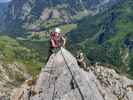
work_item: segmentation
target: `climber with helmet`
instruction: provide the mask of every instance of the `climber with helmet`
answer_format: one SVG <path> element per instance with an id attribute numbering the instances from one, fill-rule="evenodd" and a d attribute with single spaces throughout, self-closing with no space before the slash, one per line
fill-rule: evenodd
<path id="1" fill-rule="evenodd" d="M 66 42 L 65 35 L 66 34 L 61 33 L 61 29 L 59 28 L 55 28 L 55 29 L 52 33 L 51 31 L 50 40 L 50 45 L 49 54 L 48 58 L 49 58 L 51 54 L 55 53 L 60 47 L 65 47 Z"/>
<path id="2" fill-rule="evenodd" d="M 77 61 L 79 65 L 80 66 L 84 68 L 86 68 L 87 64 L 86 66 L 84 54 L 81 52 L 77 55 L 76 59 L 77 57 Z"/>

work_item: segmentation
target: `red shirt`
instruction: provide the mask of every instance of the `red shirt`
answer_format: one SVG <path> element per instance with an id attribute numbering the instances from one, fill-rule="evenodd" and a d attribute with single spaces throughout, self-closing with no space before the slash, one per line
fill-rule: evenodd
<path id="1" fill-rule="evenodd" d="M 57 48 L 58 46 L 58 33 L 54 32 L 52 32 L 51 35 L 51 44 L 52 48 Z"/>

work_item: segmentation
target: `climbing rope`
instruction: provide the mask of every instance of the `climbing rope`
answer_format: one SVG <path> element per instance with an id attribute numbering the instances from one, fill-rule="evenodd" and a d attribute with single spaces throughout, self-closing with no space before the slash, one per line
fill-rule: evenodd
<path id="1" fill-rule="evenodd" d="M 74 80 L 75 85 L 76 85 L 79 92 L 81 96 L 82 100 L 85 100 L 80 88 L 72 72 L 66 60 L 64 54 L 63 56 L 62 47 L 61 49 L 61 53 L 65 63 L 67 68 L 69 71 L 71 75 L 73 80 Z"/>

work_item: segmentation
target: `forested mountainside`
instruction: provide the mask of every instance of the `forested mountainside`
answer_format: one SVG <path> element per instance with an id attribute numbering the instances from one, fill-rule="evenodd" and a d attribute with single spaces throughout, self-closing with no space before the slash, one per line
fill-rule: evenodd
<path id="1" fill-rule="evenodd" d="M 74 64 L 69 57 L 71 57 L 75 60 L 72 54 L 67 50 L 63 49 L 68 62 L 70 62 L 70 68 L 75 68 L 76 72 L 75 77 L 81 77 L 76 79 L 79 85 L 84 83 L 84 86 L 79 88 L 89 91 L 83 94 L 90 93 L 97 93 L 100 95 L 92 95 L 96 98 L 99 97 L 106 100 L 103 95 L 106 95 L 107 99 L 115 100 L 119 99 L 120 100 L 130 98 L 133 89 L 132 85 L 132 81 L 122 76 L 128 76 L 128 78 L 133 78 L 133 24 L 133 0 L 12 0 L 8 5 L 8 6 L 0 5 L 0 9 L 3 9 L 3 6 L 6 8 L 0 15 L 1 20 L 0 21 L 0 39 L 0 98 L 9 99 L 10 94 L 13 89 L 21 84 L 24 80 L 38 75 L 48 56 L 50 32 L 56 27 L 61 28 L 62 32 L 67 33 L 67 47 L 76 57 L 76 51 L 83 51 L 85 58 L 86 62 L 89 63 L 88 67 L 92 67 L 84 70 L 78 66 L 76 62 Z M 55 57 L 56 62 L 55 67 L 59 66 L 53 75 L 61 74 L 59 75 L 59 82 L 57 78 L 57 83 L 52 80 L 54 78 L 49 78 L 53 82 L 52 84 L 53 88 L 55 85 L 60 86 L 67 84 L 67 90 L 63 90 L 69 93 L 64 92 L 63 95 L 59 95 L 60 91 L 57 86 L 57 90 L 58 95 L 54 94 L 54 95 L 59 96 L 64 99 L 69 100 L 66 98 L 72 97 L 76 98 L 78 96 L 72 95 L 74 94 L 78 95 L 80 100 L 80 97 L 77 92 L 77 88 L 73 89 L 75 85 L 69 84 L 72 78 L 65 68 L 66 65 L 62 58 L 61 50 Z M 40 91 L 42 92 L 41 97 L 37 97 L 41 95 L 37 93 L 36 97 L 32 97 L 33 100 L 39 100 L 45 97 L 45 91 Z M 36 89 L 40 89 L 46 83 L 43 81 L 37 80 Z M 40 74 L 39 79 L 44 79 L 47 78 L 40 75 L 47 75 L 51 77 L 51 73 L 49 74 L 44 73 L 45 67 Z M 86 82 L 90 83 L 89 90 L 93 87 L 94 91 L 90 92 L 86 86 L 87 86 Z M 64 77 L 66 77 L 64 73 L 67 73 L 69 81 L 67 83 Z M 51 62 L 47 62 L 46 69 L 48 66 L 52 67 Z M 82 77 L 86 78 L 85 80 L 79 81 Z M 101 90 L 97 85 L 100 84 Z M 6 36 L 4 35 L 9 35 L 13 38 Z M 94 80 L 99 83 L 94 83 L 93 79 Z M 49 61 L 53 61 L 52 57 Z M 47 89 L 44 86 L 43 90 Z M 47 90 L 50 91 L 54 88 Z M 86 72 L 88 69 L 90 72 Z M 115 73 L 121 73 L 119 75 Z M 49 92 L 50 96 L 52 92 Z M 102 92 L 108 92 L 103 94 Z M 88 73 L 90 75 L 88 78 Z M 108 69 L 107 67 L 112 68 Z M 83 96 L 87 98 L 89 97 Z M 95 86 L 91 85 L 94 84 Z"/>
<path id="2" fill-rule="evenodd" d="M 132 53 L 132 49 L 133 45 L 132 38 L 132 32 L 133 20 L 132 16 L 133 16 L 132 12 L 133 6 L 132 8 L 133 1 L 131 0 L 125 0 L 127 1 L 121 0 L 102 0 L 104 1 L 98 0 L 82 0 L 76 1 L 78 0 L 68 1 L 70 0 L 65 1 L 57 0 L 59 1 L 49 0 L 51 1 L 43 0 L 25 0 L 21 1 L 17 0 L 13 0 L 9 5 L 6 13 L 1 21 L 2 22 L 1 27 L 1 29 L 8 28 L 7 32 L 8 30 L 12 35 L 13 30 L 16 36 L 22 33 L 31 34 L 35 35 L 32 33 L 33 31 L 41 33 L 41 37 L 47 37 L 46 36 L 46 34 L 42 36 L 42 34 L 56 26 L 62 27 L 65 29 L 63 30 L 71 29 L 68 31 L 70 34 L 69 40 L 73 42 L 72 43 L 80 45 L 86 54 L 89 60 L 93 63 L 98 62 L 107 64 L 111 64 L 115 66 L 119 66 L 121 69 L 120 73 L 121 72 L 128 73 L 132 74 L 132 58 L 133 60 Z M 77 22 L 72 23 L 74 18 L 80 18 L 80 20 L 75 21 Z M 36 39 L 39 39 L 40 37 L 37 36 Z M 33 38 L 31 37 L 27 37 L 31 39 Z M 80 16 L 78 15 L 83 15 L 82 17 Z M 87 15 L 84 14 L 87 12 Z M 70 24 L 65 24 L 65 23 L 69 23 Z M 84 15 L 87 17 L 83 17 Z M 120 68 L 115 68 L 118 69 Z"/>
<path id="3" fill-rule="evenodd" d="M 31 40 L 35 38 L 35 40 L 41 39 L 47 42 L 48 42 L 49 34 L 47 38 L 47 36 L 46 32 L 47 32 L 53 28 L 58 26 L 62 28 L 63 31 L 71 33 L 69 35 L 69 41 L 72 41 L 72 47 L 75 43 L 76 44 L 80 45 L 82 49 L 83 49 L 91 63 L 99 62 L 101 63 L 110 64 L 116 66 L 120 66 L 121 70 L 120 72 L 128 73 L 132 74 L 132 58 L 133 60 L 132 53 L 132 49 L 133 45 L 132 40 L 132 22 L 133 24 L 132 15 L 133 17 L 132 11 L 133 7 L 132 6 L 133 3 L 132 0 L 105 0 L 101 1 L 97 0 L 80 0 L 68 1 L 70 0 L 65 1 L 57 0 L 59 1 L 50 0 L 52 1 L 42 0 L 24 0 L 22 1 L 14 0 L 9 4 L 8 9 L 4 17 L 3 18 L 3 23 L 1 24 L 2 30 L 4 27 L 9 29 L 6 31 L 9 31 L 11 35 L 13 33 L 10 31 L 14 31 L 15 35 L 16 36 L 24 34 L 29 35 L 25 37 Z M 76 20 L 76 22 L 73 20 L 77 19 L 78 18 L 81 20 Z M 86 16 L 86 12 L 90 14 Z M 33 31 L 37 32 L 37 35 L 33 33 L 35 32 Z M 46 50 L 45 47 L 44 45 L 44 50 Z M 82 17 L 78 15 L 83 15 Z M 115 68 L 118 69 L 120 68 Z"/>
<path id="4" fill-rule="evenodd" d="M 133 6 L 133 1 L 131 0 L 127 0 L 122 2 L 117 5 L 113 6 L 113 8 L 109 9 L 109 10 L 95 16 L 90 16 L 86 17 L 80 21 L 78 25 L 77 24 L 77 29 L 73 30 L 70 34 L 70 37 L 72 41 L 72 43 L 77 44 L 79 45 L 77 46 L 81 46 L 86 53 L 88 58 L 93 62 L 97 62 L 109 64 L 113 64 L 119 72 L 123 71 L 127 73 L 127 72 L 133 75 L 133 67 L 132 63 L 133 59 L 133 27 L 133 12 L 132 14 Z M 118 67 L 119 65 L 119 69 Z"/>
<path id="5" fill-rule="evenodd" d="M 1 29 L 4 31 L 12 32 L 17 33 L 22 33 L 22 30 L 32 29 L 37 30 L 38 28 L 42 28 L 41 26 L 46 26 L 42 29 L 46 29 L 44 28 L 51 23 L 52 23 L 52 27 L 62 24 L 66 23 L 70 23 L 77 20 L 77 19 L 81 19 L 83 16 L 90 15 L 94 15 L 105 10 L 109 8 L 113 5 L 118 3 L 121 0 L 20 0 L 11 0 L 13 1 L 9 4 L 8 9 L 5 15 L 4 17 L 3 15 L 3 19 L 1 22 Z M 8 28 L 8 30 L 5 29 Z"/>

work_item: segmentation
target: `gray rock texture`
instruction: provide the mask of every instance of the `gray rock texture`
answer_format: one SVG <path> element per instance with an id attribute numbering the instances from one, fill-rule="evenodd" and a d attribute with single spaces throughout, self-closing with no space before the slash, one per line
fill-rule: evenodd
<path id="1" fill-rule="evenodd" d="M 30 97 L 30 100 L 133 100 L 133 81 L 123 76 L 118 75 L 113 69 L 106 68 L 100 65 L 92 66 L 85 70 L 79 67 L 75 58 L 70 52 L 63 48 L 61 48 L 61 50 L 57 53 L 52 55 L 49 60 L 47 64 L 42 70 L 39 76 L 38 77 L 36 85 L 34 86 L 34 90 L 36 93 L 35 95 Z M 11 99 L 14 100 L 18 100 L 16 99 Z M 28 100 L 26 99 L 21 99 L 24 100 Z M 17 90 L 16 93 L 18 93 Z"/>
<path id="2" fill-rule="evenodd" d="M 37 82 L 36 89 L 37 92 L 41 91 L 43 92 L 31 98 L 31 100 L 41 100 L 45 98 L 47 100 L 53 100 L 53 98 L 56 100 L 104 100 L 97 87 L 96 80 L 96 78 L 93 73 L 88 73 L 84 71 L 80 68 L 79 67 L 75 58 L 69 52 L 64 49 L 62 49 L 56 54 L 51 56 L 51 57 L 48 63 L 44 69 L 42 71 Z M 63 53 L 63 57 L 62 55 Z M 69 65 L 69 69 L 68 67 Z M 52 68 L 52 72 L 51 70 Z"/>
<path id="3" fill-rule="evenodd" d="M 1 61 L 0 62 L 0 100 L 9 100 L 12 90 L 21 84 L 24 79 L 25 81 L 25 79 L 30 77 L 30 76 L 27 72 L 24 65 L 22 64 L 20 64 L 16 62 L 14 62 L 10 64 L 6 64 Z"/>

